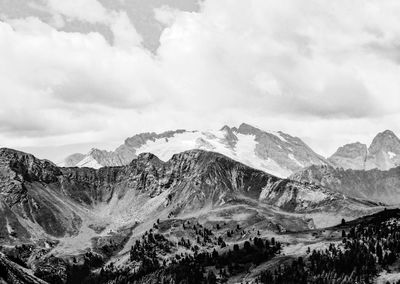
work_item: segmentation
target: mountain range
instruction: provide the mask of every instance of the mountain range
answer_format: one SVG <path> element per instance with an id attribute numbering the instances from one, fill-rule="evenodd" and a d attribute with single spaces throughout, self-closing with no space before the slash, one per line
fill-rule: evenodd
<path id="1" fill-rule="evenodd" d="M 78 235 L 84 230 L 93 227 L 109 228 L 113 230 L 126 226 L 132 226 L 149 218 L 198 214 L 204 209 L 209 216 L 217 207 L 220 213 L 223 208 L 233 209 L 236 205 L 253 207 L 263 211 L 270 211 L 274 208 L 283 216 L 286 212 L 311 214 L 321 212 L 339 214 L 353 213 L 352 208 L 375 206 L 376 204 L 345 197 L 341 194 L 320 187 L 286 179 L 282 179 L 244 165 L 218 153 L 200 150 L 191 150 L 174 155 L 166 163 L 151 153 L 142 153 L 127 166 L 105 167 L 99 169 L 83 168 L 61 168 L 45 160 L 40 160 L 29 154 L 4 148 L 0 152 L 1 218 L 0 237 L 11 240 L 16 236 L 21 239 L 39 239 L 45 236 L 62 237 L 66 235 Z M 303 226 L 314 228 L 315 224 L 311 219 L 304 223 Z M 97 230 L 89 230 L 94 237 Z M 273 223 L 273 219 L 269 219 L 268 223 Z M 239 213 L 241 208 L 236 208 Z"/>
<path id="2" fill-rule="evenodd" d="M 144 133 L 135 135 L 125 140 L 123 144 L 113 151 L 93 149 L 85 155 L 78 153 L 67 157 L 62 165 L 70 167 L 74 166 L 98 168 L 105 166 L 117 166 L 126 165 L 139 154 L 145 152 L 153 153 L 165 161 L 171 158 L 173 154 L 192 149 L 200 149 L 218 152 L 250 166 L 281 177 L 286 177 L 295 172 L 310 165 L 326 165 L 331 163 L 316 153 L 305 143 L 301 139 L 282 132 L 264 131 L 243 122 L 238 128 L 226 126 L 216 131 L 190 131 L 184 130 L 168 131 L 160 134 L 152 133 Z"/>
<path id="3" fill-rule="evenodd" d="M 217 131 L 170 131 L 159 134 L 153 133 L 138 134 L 128 139 L 114 151 L 110 152 L 94 149 L 88 154 L 75 154 L 68 157 L 62 167 L 49 161 L 39 159 L 30 154 L 7 148 L 0 148 L 0 283 L 81 283 L 78 276 L 101 275 L 104 270 L 116 273 L 141 272 L 151 256 L 151 263 L 163 262 L 167 265 L 174 265 L 175 261 L 199 251 L 208 252 L 223 249 L 227 245 L 229 251 L 236 246 L 258 238 L 275 238 L 283 243 L 288 256 L 279 256 L 271 265 L 278 264 L 304 252 L 307 244 L 323 248 L 333 240 L 340 240 L 341 232 L 327 227 L 368 215 L 400 202 L 400 166 L 397 168 L 398 139 L 393 132 L 386 131 L 377 135 L 369 148 L 359 143 L 341 147 L 332 157 L 326 159 L 316 153 L 299 138 L 280 132 L 267 132 L 247 124 L 241 124 L 238 128 L 225 126 Z M 139 258 L 137 250 L 143 239 L 144 247 Z M 156 283 L 158 278 L 148 274 L 149 283 Z M 145 242 L 154 242 L 156 236 L 157 250 Z"/>
<path id="4" fill-rule="evenodd" d="M 76 153 L 68 156 L 60 166 L 99 168 L 103 166 L 117 166 L 126 165 L 139 154 L 145 152 L 152 152 L 166 162 L 173 154 L 192 149 L 200 149 L 218 152 L 250 166 L 284 178 L 313 165 L 359 170 L 368 170 L 373 169 L 388 170 L 400 165 L 400 139 L 390 130 L 377 134 L 370 146 L 357 142 L 345 145 L 339 148 L 331 157 L 325 158 L 318 154 L 299 138 L 282 132 L 264 131 L 248 124 L 242 123 L 238 128 L 226 126 L 217 131 L 191 131 L 181 130 L 169 131 L 158 134 L 154 133 L 144 133 L 135 135 L 125 140 L 123 144 L 113 151 L 93 149 L 87 154 Z"/>
<path id="5" fill-rule="evenodd" d="M 166 236 L 172 240 L 179 240 L 184 233 L 172 226 L 170 222 L 200 222 L 201 226 L 212 228 L 224 225 L 215 232 L 215 237 L 226 236 L 228 230 L 240 228 L 241 233 L 227 238 L 230 243 L 258 235 L 307 230 L 338 223 L 342 219 L 352 219 L 380 209 L 379 204 L 355 198 L 318 186 L 276 177 L 238 162 L 219 153 L 196 149 L 175 154 L 165 163 L 152 153 L 141 153 L 126 166 L 104 167 L 99 169 L 58 167 L 49 161 L 37 159 L 32 155 L 2 147 L 0 154 L 0 244 L 4 246 L 24 244 L 3 252 L 14 256 L 16 248 L 27 257 L 18 260 L 31 269 L 38 278 L 53 283 L 66 283 L 68 263 L 91 251 L 91 257 L 128 263 L 129 248 L 146 232 L 160 226 L 167 228 Z M 10 267 L 10 263 L 0 258 L 0 266 Z M 29 277 L 20 271 L 21 277 Z"/>

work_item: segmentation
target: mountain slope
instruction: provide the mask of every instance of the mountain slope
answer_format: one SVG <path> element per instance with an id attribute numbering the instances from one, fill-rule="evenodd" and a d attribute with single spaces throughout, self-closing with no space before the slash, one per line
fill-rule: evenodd
<path id="1" fill-rule="evenodd" d="M 92 149 L 87 155 L 77 154 L 72 155 L 66 159 L 65 166 L 71 166 L 99 168 L 103 166 L 119 166 L 126 165 L 140 153 L 151 152 L 166 162 L 174 154 L 193 149 L 200 149 L 218 152 L 245 164 L 281 177 L 286 177 L 292 173 L 313 164 L 322 165 L 330 163 L 314 152 L 300 139 L 281 132 L 267 132 L 243 123 L 238 128 L 225 126 L 220 131 L 190 131 L 182 130 L 170 131 L 159 134 L 153 133 L 147 133 L 139 134 L 125 140 L 124 144 L 119 147 L 114 151 L 107 151 Z"/>
<path id="2" fill-rule="evenodd" d="M 345 169 L 368 170 L 376 168 L 382 170 L 387 170 L 396 167 L 400 165 L 400 140 L 392 131 L 388 130 L 378 134 L 373 140 L 370 146 L 367 149 L 367 145 L 359 143 L 360 142 L 345 145 L 339 148 L 328 160 L 334 165 Z"/>
<path id="3" fill-rule="evenodd" d="M 5 255 L 0 252 L 0 283 L 19 284 L 46 284 L 46 282 L 32 275 L 32 272 L 7 259 Z"/>
<path id="4" fill-rule="evenodd" d="M 337 168 L 326 166 L 312 166 L 293 175 L 289 178 L 302 182 L 310 183 L 329 188 L 335 191 L 340 192 L 349 196 L 371 200 L 378 202 L 383 202 L 387 204 L 400 204 L 400 167 L 393 168 L 387 171 L 383 171 L 376 169 L 366 171 L 362 170 L 345 170 L 342 168 Z"/>

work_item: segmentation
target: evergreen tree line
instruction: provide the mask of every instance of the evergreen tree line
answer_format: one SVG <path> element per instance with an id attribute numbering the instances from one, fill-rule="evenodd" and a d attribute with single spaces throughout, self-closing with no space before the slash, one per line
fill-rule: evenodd
<path id="1" fill-rule="evenodd" d="M 131 260 L 140 264 L 136 269 L 126 268 L 120 269 L 113 266 L 109 265 L 101 269 L 100 273 L 93 273 L 84 279 L 84 283 L 141 283 L 146 277 L 150 277 L 153 283 L 215 283 L 224 282 L 230 277 L 249 270 L 253 266 L 269 260 L 281 252 L 281 244 L 274 239 L 266 240 L 259 238 L 255 238 L 251 241 L 247 241 L 242 244 L 236 244 L 226 251 L 220 253 L 215 249 L 211 252 L 194 252 L 192 255 L 187 253 L 182 255 L 178 254 L 167 262 L 166 259 L 157 258 L 158 253 L 154 255 L 154 250 L 155 246 L 149 246 L 147 237 L 141 241 L 136 242 L 131 251 Z M 165 242 L 166 238 L 162 239 L 153 235 L 156 244 L 158 241 Z M 142 247 L 150 248 L 149 252 L 143 253 Z M 174 245 L 169 241 L 169 245 Z"/>
<path id="2" fill-rule="evenodd" d="M 362 283 L 373 283 L 376 276 L 384 269 L 390 272 L 394 263 L 398 260 L 400 252 L 400 227 L 397 219 L 380 220 L 369 223 L 358 224 L 350 227 L 347 231 L 342 230 L 342 244 L 330 244 L 328 248 L 324 250 L 308 252 L 304 259 L 301 257 L 291 262 L 290 264 L 282 265 L 273 270 L 266 271 L 258 278 L 258 283 L 278 284 L 283 283 L 287 284 L 296 283 L 315 283 L 332 284 L 339 283 L 343 284 Z"/>

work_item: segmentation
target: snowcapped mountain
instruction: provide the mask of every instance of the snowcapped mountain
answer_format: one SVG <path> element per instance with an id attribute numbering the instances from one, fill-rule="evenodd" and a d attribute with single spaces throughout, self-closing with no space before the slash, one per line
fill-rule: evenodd
<path id="1" fill-rule="evenodd" d="M 388 170 L 400 165 L 400 140 L 391 130 L 386 130 L 375 137 L 368 148 L 367 145 L 359 143 L 360 142 L 345 145 L 337 150 L 328 160 L 337 167 L 340 167 L 345 169 L 368 170 L 376 168 L 382 170 Z"/>
<path id="2" fill-rule="evenodd" d="M 327 160 L 317 154 L 299 138 L 280 132 L 268 132 L 244 123 L 237 128 L 226 126 L 216 131 L 188 131 L 184 130 L 168 131 L 160 134 L 152 133 L 144 133 L 135 135 L 125 140 L 124 144 L 120 146 L 114 151 L 108 151 L 93 149 L 86 155 L 76 154 L 69 156 L 65 161 L 64 166 L 73 167 L 73 166 L 99 168 L 103 166 L 117 166 L 126 165 L 140 153 L 149 152 L 158 156 L 161 160 L 166 161 L 175 154 L 186 150 L 199 149 L 218 152 L 252 167 L 262 170 L 280 177 L 286 177 L 299 170 L 312 164 L 321 165 L 330 164 Z"/>
<path id="3" fill-rule="evenodd" d="M 331 167 L 332 166 L 312 166 L 294 174 L 289 178 L 297 181 L 320 186 L 351 196 L 388 204 L 400 204 L 400 166 L 386 171 L 376 169 L 368 170 L 356 170 Z"/>

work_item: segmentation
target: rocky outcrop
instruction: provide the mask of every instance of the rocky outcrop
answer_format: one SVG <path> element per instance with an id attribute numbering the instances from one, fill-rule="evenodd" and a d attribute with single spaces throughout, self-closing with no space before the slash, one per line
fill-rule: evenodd
<path id="1" fill-rule="evenodd" d="M 37 159 L 32 155 L 10 149 L 2 148 L 0 152 L 0 210 L 3 214 L 0 215 L 0 222 L 7 225 L 0 230 L 0 234 L 9 239 L 15 238 L 24 239 L 30 236 L 27 229 L 20 221 L 20 217 L 30 223 L 36 223 L 41 226 L 46 233 L 56 236 L 61 236 L 68 232 L 72 232 L 76 231 L 79 219 L 71 208 L 67 208 L 62 200 L 56 196 L 56 192 L 51 189 L 51 184 L 56 184 L 62 175 L 62 171 L 56 166 L 49 161 Z"/>
<path id="2" fill-rule="evenodd" d="M 0 283 L 17 284 L 45 284 L 48 283 L 40 279 L 33 275 L 31 271 L 9 260 L 4 254 L 0 252 Z"/>
<path id="3" fill-rule="evenodd" d="M 22 181 L 26 181 L 31 182 L 35 181 L 48 183 L 53 182 L 57 180 L 57 176 L 61 174 L 61 172 L 57 166 L 50 162 L 46 160 L 41 160 L 37 159 L 32 155 L 10 149 L 4 148 L 0 148 L 0 167 L 5 168 L 10 171 L 2 172 L 1 179 L 9 177 L 10 172 L 15 173 L 17 180 Z"/>

